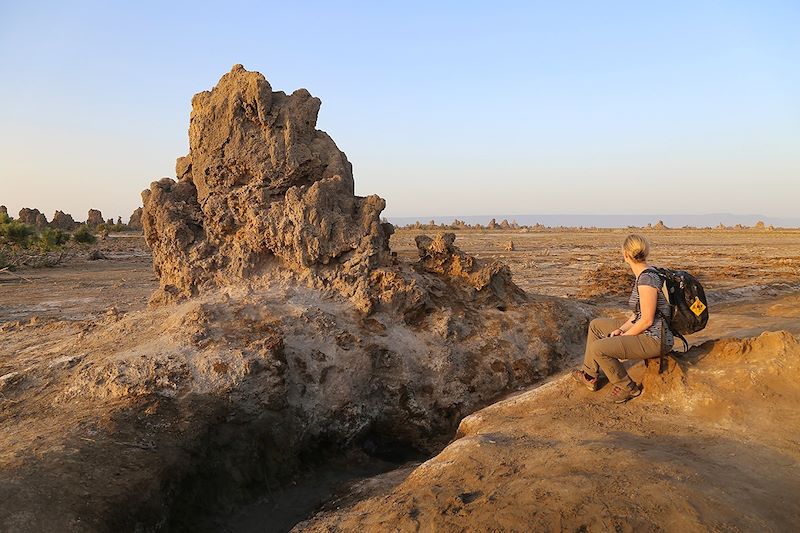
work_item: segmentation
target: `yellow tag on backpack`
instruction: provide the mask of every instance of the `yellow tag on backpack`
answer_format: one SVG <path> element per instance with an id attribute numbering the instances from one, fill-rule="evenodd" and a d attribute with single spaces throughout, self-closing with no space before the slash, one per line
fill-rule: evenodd
<path id="1" fill-rule="evenodd" d="M 699 317 L 703 312 L 706 308 L 706 307 L 699 298 L 700 297 L 695 297 L 694 301 L 690 307 L 690 309 L 695 315 Z"/>

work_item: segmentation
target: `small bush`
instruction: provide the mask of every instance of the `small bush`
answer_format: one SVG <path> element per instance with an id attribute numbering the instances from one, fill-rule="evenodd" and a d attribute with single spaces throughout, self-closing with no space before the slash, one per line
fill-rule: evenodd
<path id="1" fill-rule="evenodd" d="M 53 266 L 62 262 L 71 253 L 67 246 L 71 235 L 60 230 L 49 228 L 45 228 L 38 232 L 34 227 L 4 217 L 0 227 L 0 268 L 8 268 L 13 269 L 23 266 L 34 267 Z"/>
<path id="2" fill-rule="evenodd" d="M 109 233 L 116 232 L 116 233 L 126 231 L 129 229 L 125 224 L 120 223 L 112 224 L 105 223 L 99 224 L 96 228 L 96 232 L 99 234 L 105 231 L 105 232 Z"/>
<path id="3" fill-rule="evenodd" d="M 0 225 L 0 240 L 8 244 L 17 246 L 21 248 L 26 248 L 30 243 L 32 236 L 36 234 L 36 231 L 34 227 L 20 222 L 18 221 L 10 220 Z"/>
<path id="4" fill-rule="evenodd" d="M 82 225 L 73 233 L 72 237 L 75 242 L 82 244 L 92 244 L 96 242 L 97 238 L 86 225 Z"/>
<path id="5" fill-rule="evenodd" d="M 62 247 L 70 241 L 70 235 L 62 230 L 50 228 L 44 228 L 39 234 L 36 240 L 38 247 L 46 251 L 58 249 Z"/>

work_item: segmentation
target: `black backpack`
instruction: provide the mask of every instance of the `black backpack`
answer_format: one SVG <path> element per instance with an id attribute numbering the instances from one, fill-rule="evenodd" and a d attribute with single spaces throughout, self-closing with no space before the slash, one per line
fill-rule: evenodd
<path id="1" fill-rule="evenodd" d="M 672 270 L 664 268 L 649 267 L 647 269 L 659 275 L 663 283 L 662 289 L 671 307 L 671 317 L 664 317 L 674 335 L 682 340 L 688 351 L 688 343 L 684 336 L 704 329 L 708 321 L 709 315 L 708 304 L 703 287 L 697 279 L 688 272 L 681 270 Z"/>

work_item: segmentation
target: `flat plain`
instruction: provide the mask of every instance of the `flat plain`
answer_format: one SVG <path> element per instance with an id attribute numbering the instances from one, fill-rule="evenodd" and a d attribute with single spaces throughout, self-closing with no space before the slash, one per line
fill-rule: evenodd
<path id="1" fill-rule="evenodd" d="M 652 243 L 652 265 L 691 271 L 704 284 L 712 307 L 712 318 L 708 329 L 693 338 L 697 341 L 732 335 L 745 336 L 776 329 L 800 332 L 797 310 L 800 294 L 800 230 L 711 230 L 678 229 L 643 232 Z M 482 259 L 495 259 L 510 266 L 515 283 L 529 293 L 579 299 L 618 311 L 624 307 L 632 279 L 621 259 L 621 242 L 633 229 L 557 229 L 538 231 L 414 230 L 400 229 L 392 236 L 391 246 L 402 261 L 416 261 L 415 236 L 443 231 L 456 233 L 456 244 L 466 252 Z M 119 233 L 85 250 L 59 267 L 19 271 L 33 283 L 0 273 L 0 323 L 40 320 L 86 319 L 106 313 L 113 308 L 121 312 L 142 309 L 158 284 L 152 269 L 150 254 L 140 234 Z M 86 258 L 92 249 L 100 250 L 108 259 L 91 261 Z M 511 241 L 515 250 L 506 250 Z"/>

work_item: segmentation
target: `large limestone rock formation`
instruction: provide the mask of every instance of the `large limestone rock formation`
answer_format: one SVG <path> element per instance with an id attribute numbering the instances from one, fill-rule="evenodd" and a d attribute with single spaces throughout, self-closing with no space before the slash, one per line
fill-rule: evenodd
<path id="1" fill-rule="evenodd" d="M 56 210 L 52 220 L 50 224 L 52 228 L 60 229 L 66 231 L 71 231 L 76 228 L 76 223 L 71 215 L 63 212 L 64 211 Z"/>
<path id="2" fill-rule="evenodd" d="M 35 208 L 22 208 L 19 213 L 18 219 L 20 222 L 34 226 L 38 228 L 43 228 L 48 226 L 48 222 L 45 215 Z"/>
<path id="3" fill-rule="evenodd" d="M 142 230 L 142 222 L 141 220 L 143 209 L 140 207 L 134 210 L 129 219 L 128 226 L 131 229 L 138 230 Z"/>
<path id="4" fill-rule="evenodd" d="M 652 225 L 652 229 L 660 230 L 664 230 L 669 229 L 664 223 L 662 220 L 659 220 L 653 227 Z"/>
<path id="5" fill-rule="evenodd" d="M 257 279 L 277 264 L 319 286 L 335 285 L 346 295 L 356 295 L 368 309 L 367 278 L 370 268 L 389 263 L 388 240 L 393 228 L 379 219 L 386 202 L 377 196 L 355 197 L 351 164 L 327 134 L 314 128 L 321 102 L 302 88 L 289 95 L 273 91 L 261 73 L 247 71 L 238 64 L 213 89 L 194 96 L 189 133 L 190 153 L 176 162 L 177 181 L 164 178 L 144 192 L 142 222 L 148 244 L 152 247 L 156 272 L 160 276 L 162 300 L 195 295 L 204 288 L 223 285 L 246 279 Z"/>
<path id="6" fill-rule="evenodd" d="M 87 217 L 86 224 L 91 227 L 95 227 L 105 223 L 101 211 L 94 209 L 89 209 Z"/>
<path id="7" fill-rule="evenodd" d="M 421 261 L 413 265 L 398 263 L 388 246 L 393 227 L 379 218 L 386 202 L 378 196 L 356 197 L 351 164 L 327 134 L 314 128 L 321 102 L 302 88 L 289 95 L 273 91 L 264 77 L 237 64 L 213 89 L 194 96 L 189 131 L 190 153 L 176 161 L 177 180 L 163 178 L 141 194 L 144 202 L 141 218 L 147 242 L 153 251 L 154 267 L 161 286 L 151 301 L 156 304 L 186 298 L 226 286 L 266 287 L 291 280 L 336 296 L 348 298 L 365 315 L 381 310 L 397 313 L 410 324 L 435 309 L 450 306 L 454 300 L 473 309 L 489 306 L 501 309 L 526 302 L 526 295 L 513 282 L 508 267 L 498 264 L 485 264 L 461 252 L 454 244 L 454 234 L 417 238 Z"/>
<path id="8" fill-rule="evenodd" d="M 2 392 L 11 435 L 19 435 L 0 456 L 16 458 L 4 472 L 15 483 L 0 486 L 0 531 L 64 531 L 86 524 L 84 531 L 195 531 L 208 524 L 202 513 L 245 499 L 255 487 L 278 486 L 297 470 L 301 457 L 317 456 L 320 448 L 386 450 L 396 446 L 431 452 L 448 440 L 461 418 L 501 396 L 548 376 L 570 362 L 583 338 L 590 310 L 574 302 L 524 293 L 513 282 L 507 266 L 470 257 L 455 246 L 453 234 L 418 237 L 419 261 L 403 264 L 388 249 L 391 226 L 381 222 L 382 198 L 355 196 L 350 163 L 329 137 L 314 128 L 320 102 L 303 89 L 288 95 L 273 91 L 262 75 L 235 66 L 212 91 L 195 96 L 191 118 L 189 155 L 177 161 L 177 181 L 164 178 L 143 194 L 142 221 L 161 285 L 155 302 L 188 297 L 185 301 L 74 323 L 23 326 L 12 342 L 0 343 L 0 358 L 6 367 Z M 44 329 L 64 342 L 51 343 L 32 354 L 29 348 Z"/>
<path id="9" fill-rule="evenodd" d="M 8 211 L 6 206 L 4 205 L 0 205 L 0 217 L 7 217 L 8 215 Z"/>
<path id="10" fill-rule="evenodd" d="M 156 304 L 187 298 L 214 299 L 237 290 L 252 295 L 276 290 L 305 295 L 299 300 L 305 308 L 330 308 L 336 300 L 340 315 L 355 311 L 354 323 L 333 333 L 348 336 L 347 358 L 379 358 L 365 374 L 352 369 L 341 386 L 351 392 L 348 401 L 366 401 L 358 383 L 371 383 L 376 372 L 381 374 L 382 399 L 368 400 L 395 410 L 396 396 L 413 394 L 415 407 L 401 408 L 396 415 L 381 414 L 394 427 L 441 427 L 447 424 L 434 406 L 443 400 L 450 406 L 446 419 L 499 393 L 542 376 L 563 360 L 569 347 L 583 338 L 581 329 L 589 313 L 575 304 L 528 295 L 514 284 L 507 265 L 479 260 L 456 248 L 454 233 L 416 237 L 420 258 L 416 263 L 400 263 L 388 249 L 392 226 L 379 219 L 386 202 L 377 196 L 356 197 L 350 163 L 328 135 L 314 128 L 321 101 L 302 88 L 289 95 L 273 91 L 264 77 L 237 64 L 212 90 L 194 96 L 189 132 L 190 153 L 176 162 L 177 181 L 164 177 L 142 193 L 144 204 L 141 219 L 161 285 L 151 301 Z M 201 339 L 211 338 L 221 319 L 216 314 L 191 321 Z M 316 386 L 309 369 L 317 366 L 312 354 L 298 353 L 298 365 L 308 370 L 299 378 L 305 391 Z M 282 329 L 287 338 L 318 337 L 322 331 L 293 326 Z M 422 378 L 434 368 L 449 369 L 446 374 Z M 412 393 L 411 382 L 430 384 Z M 469 386 L 452 389 L 454 378 Z M 307 407 L 317 417 L 319 403 Z M 333 418 L 340 421 L 350 416 L 339 412 Z M 229 309 L 237 304 L 227 299 Z"/>
<path id="11" fill-rule="evenodd" d="M 17 220 L 20 222 L 31 225 L 35 224 L 36 218 L 39 213 L 38 209 L 32 208 L 22 208 L 18 214 Z"/>

